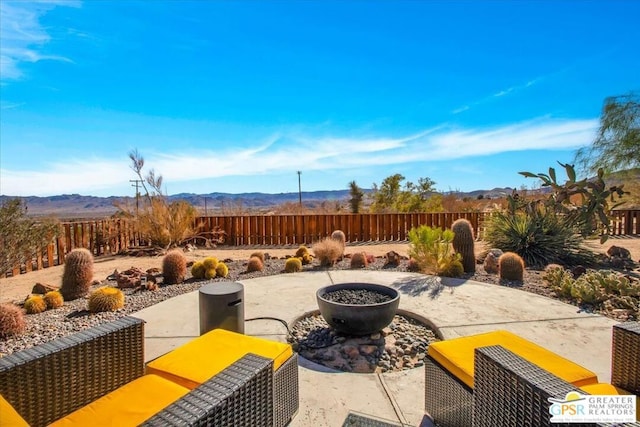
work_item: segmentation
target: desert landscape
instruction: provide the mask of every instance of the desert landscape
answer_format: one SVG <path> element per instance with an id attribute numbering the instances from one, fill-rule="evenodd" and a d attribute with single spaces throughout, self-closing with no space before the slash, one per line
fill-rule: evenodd
<path id="1" fill-rule="evenodd" d="M 284 258 L 294 254 L 298 247 L 238 247 L 220 246 L 214 249 L 200 249 L 184 252 L 189 261 L 197 261 L 213 255 L 221 260 L 226 260 L 230 268 L 230 274 L 227 280 L 234 280 L 244 277 L 249 279 L 248 275 L 241 275 L 251 254 L 259 250 L 268 254 L 272 262 L 266 265 L 262 275 L 283 273 Z M 55 286 L 60 286 L 64 266 L 56 266 L 8 278 L 0 279 L 0 302 L 19 302 L 29 296 L 35 283 L 44 283 Z M 94 279 L 101 282 L 116 270 L 121 271 L 134 267 L 144 270 L 155 268 L 161 268 L 162 256 L 138 257 L 114 255 L 110 256 L 96 257 L 94 265 Z M 404 257 L 408 257 L 409 243 L 381 243 L 370 243 L 372 244 L 347 245 L 345 252 L 347 256 L 356 252 L 365 252 L 382 260 L 387 252 L 394 251 Z M 640 263 L 640 238 L 634 237 L 610 238 L 603 246 L 596 240 L 587 241 L 587 245 L 595 252 L 603 254 L 613 245 L 628 249 L 632 260 Z M 540 271 L 527 269 L 522 286 L 523 290 L 527 290 L 544 288 Z M 492 283 L 499 283 L 496 275 L 485 273 L 480 264 L 474 275 L 465 275 L 466 279 Z M 477 240 L 475 250 L 478 255 L 487 249 L 486 244 Z M 385 263 L 382 261 L 368 267 L 372 269 L 380 268 Z M 339 264 L 334 268 L 348 268 L 348 263 Z M 640 269 L 636 269 L 630 273 L 640 277 Z"/>

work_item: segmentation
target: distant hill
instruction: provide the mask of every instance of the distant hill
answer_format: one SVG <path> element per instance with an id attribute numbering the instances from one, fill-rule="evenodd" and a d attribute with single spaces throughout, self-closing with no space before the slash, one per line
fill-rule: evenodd
<path id="1" fill-rule="evenodd" d="M 38 216 L 52 215 L 61 218 L 99 218 L 109 216 L 117 212 L 116 203 L 133 206 L 135 202 L 135 197 L 105 197 L 87 196 L 76 194 L 64 194 L 55 196 L 43 197 L 31 196 L 22 198 L 26 205 L 29 215 Z M 296 192 L 271 194 L 267 193 L 247 193 L 235 194 L 215 192 L 207 194 L 182 193 L 169 196 L 170 201 L 184 200 L 204 212 L 205 208 L 209 214 L 213 214 L 240 208 L 258 212 L 267 212 L 280 205 L 287 203 L 298 203 L 300 195 Z M 337 202 L 344 206 L 350 198 L 349 190 L 329 190 L 325 191 L 302 192 L 302 201 L 304 206 L 308 208 L 314 208 L 328 202 Z M 512 193 L 513 189 L 507 187 L 488 190 L 478 190 L 470 192 L 447 192 L 455 195 L 459 198 L 500 198 Z M 0 195 L 0 203 L 15 197 Z M 371 189 L 364 189 L 364 193 L 370 193 Z"/>
<path id="2" fill-rule="evenodd" d="M 28 214 L 35 216 L 53 215 L 62 219 L 78 218 L 101 218 L 117 213 L 116 202 L 134 206 L 135 197 L 100 197 L 75 194 L 64 194 L 47 197 L 38 197 L 34 196 L 22 198 L 27 206 Z M 273 194 L 265 193 L 249 193 L 235 194 L 215 192 L 207 194 L 182 193 L 169 196 L 169 200 L 184 200 L 196 207 L 204 214 L 205 206 L 208 214 L 222 213 L 239 210 L 266 213 L 285 203 L 297 204 L 299 199 L 298 192 Z M 620 208 L 627 209 L 640 209 L 640 167 L 610 174 L 605 177 L 607 186 L 624 184 L 624 189 L 633 193 L 625 198 L 626 203 Z M 337 203 L 345 207 L 350 197 L 348 190 L 302 192 L 302 204 L 308 208 L 316 208 L 325 203 Z M 467 192 L 446 192 L 460 199 L 499 199 L 511 194 L 514 190 L 509 187 L 479 190 Z M 0 203 L 15 197 L 0 195 Z M 364 189 L 365 193 L 370 193 L 371 189 Z"/>

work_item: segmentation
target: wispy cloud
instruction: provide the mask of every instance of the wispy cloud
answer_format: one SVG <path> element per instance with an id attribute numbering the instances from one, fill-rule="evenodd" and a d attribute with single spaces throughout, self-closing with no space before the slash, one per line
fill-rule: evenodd
<path id="1" fill-rule="evenodd" d="M 49 42 L 51 37 L 40 22 L 40 18 L 49 11 L 58 6 L 79 6 L 80 1 L 49 1 L 15 2 L 1 1 L 0 6 L 0 38 L 2 42 L 0 46 L 0 79 L 5 80 L 16 80 L 25 76 L 21 65 L 28 62 L 32 63 L 45 60 L 72 62 L 69 58 L 60 55 L 45 53 L 42 48 Z"/>
<path id="2" fill-rule="evenodd" d="M 535 85 L 543 79 L 543 77 L 538 77 L 523 84 L 517 85 L 512 86 L 505 89 L 500 90 L 497 92 L 485 97 L 457 108 L 451 111 L 452 114 L 459 114 L 468 110 L 474 107 L 484 104 L 493 100 L 507 96 L 521 91 Z"/>
<path id="3" fill-rule="evenodd" d="M 4 101 L 0 101 L 0 110 L 7 110 L 17 108 L 22 106 L 26 104 L 27 103 L 22 102 L 18 103 L 13 103 Z"/>
<path id="4" fill-rule="evenodd" d="M 232 148 L 193 152 L 178 151 L 171 153 L 145 155 L 147 164 L 152 166 L 170 182 L 176 183 L 224 177 L 265 176 L 299 171 L 329 171 L 352 170 L 357 168 L 414 163 L 434 164 L 438 161 L 485 156 L 507 152 L 530 150 L 559 150 L 576 148 L 592 141 L 598 125 L 597 119 L 583 120 L 562 120 L 543 118 L 501 127 L 464 129 L 439 127 L 399 138 L 374 136 L 366 138 L 351 138 L 338 135 L 313 137 L 298 130 L 265 136 L 261 142 L 242 150 Z M 95 160 L 79 159 L 51 165 L 47 171 L 14 170 L 4 169 L 0 171 L 2 178 L 0 193 L 10 195 L 41 195 L 77 192 L 87 194 L 103 189 L 120 187 L 132 171 L 121 160 Z"/>

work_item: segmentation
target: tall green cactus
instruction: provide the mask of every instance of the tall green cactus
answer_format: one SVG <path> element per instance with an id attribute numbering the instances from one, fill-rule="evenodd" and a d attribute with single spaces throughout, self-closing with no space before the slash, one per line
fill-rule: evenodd
<path id="1" fill-rule="evenodd" d="M 476 263 L 474 241 L 474 231 L 470 222 L 464 218 L 460 218 L 453 223 L 451 229 L 454 233 L 452 244 L 455 252 L 461 254 L 464 272 L 469 273 L 474 273 L 476 269 Z"/>

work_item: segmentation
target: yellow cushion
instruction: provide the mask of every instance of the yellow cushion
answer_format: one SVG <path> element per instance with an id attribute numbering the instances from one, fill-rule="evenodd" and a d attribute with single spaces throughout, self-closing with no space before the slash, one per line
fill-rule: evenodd
<path id="1" fill-rule="evenodd" d="M 61 419 L 55 422 L 50 426 L 95 426 L 114 427 L 138 425 L 185 395 L 190 391 L 186 388 L 160 377 L 153 375 L 145 375 L 119 388 Z"/>
<path id="2" fill-rule="evenodd" d="M 5 427 L 29 427 L 29 425 L 18 413 L 4 398 L 1 394 L 0 396 L 0 426 Z"/>
<path id="3" fill-rule="evenodd" d="M 582 386 L 579 388 L 591 395 L 632 395 L 634 394 L 623 389 L 607 383 L 596 383 L 598 384 L 593 384 Z M 637 421 L 640 421 L 640 396 L 636 396 L 636 415 Z"/>
<path id="4" fill-rule="evenodd" d="M 598 383 L 596 374 L 577 364 L 514 334 L 503 330 L 437 342 L 430 344 L 428 348 L 428 354 L 452 374 L 473 389 L 474 367 L 474 350 L 479 347 L 499 345 L 509 350 L 534 364 L 579 387 L 583 385 Z"/>
<path id="5" fill-rule="evenodd" d="M 221 329 L 215 329 L 195 339 L 148 363 L 146 367 L 146 372 L 162 376 L 183 386 L 192 389 L 205 382 L 247 354 L 251 353 L 274 360 L 273 367 L 276 371 L 284 362 L 292 356 L 293 352 L 289 344 L 253 337 Z"/>

